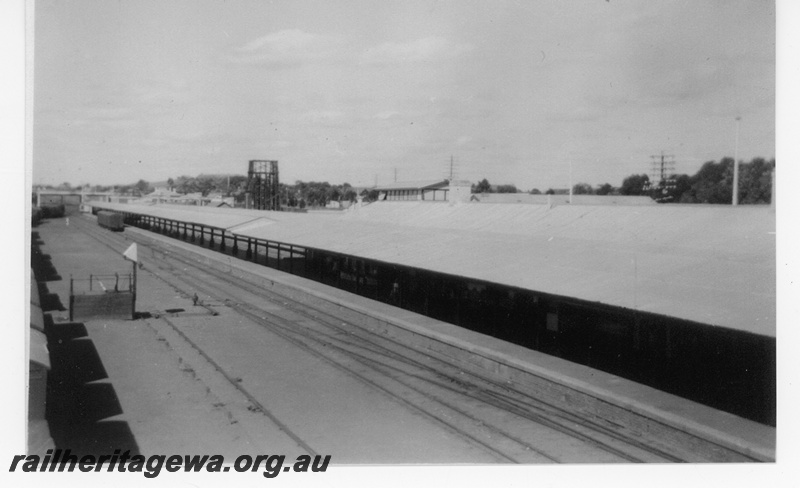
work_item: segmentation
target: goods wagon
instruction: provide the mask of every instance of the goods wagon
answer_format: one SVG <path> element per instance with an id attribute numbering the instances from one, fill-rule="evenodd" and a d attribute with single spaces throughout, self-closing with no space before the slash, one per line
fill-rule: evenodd
<path id="1" fill-rule="evenodd" d="M 99 225 L 110 230 L 115 231 L 121 231 L 124 229 L 123 220 L 123 215 L 115 212 L 101 211 L 97 213 L 97 220 Z"/>

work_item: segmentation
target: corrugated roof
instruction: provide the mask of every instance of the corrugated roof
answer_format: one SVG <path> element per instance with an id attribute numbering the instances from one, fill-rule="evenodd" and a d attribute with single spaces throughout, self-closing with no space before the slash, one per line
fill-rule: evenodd
<path id="1" fill-rule="evenodd" d="M 388 262 L 656 313 L 772 336 L 775 332 L 775 215 L 768 206 L 657 205 L 653 206 L 556 206 L 500 204 L 446 204 L 382 202 L 339 214 L 332 215 L 198 208 L 193 215 L 196 221 L 228 222 L 227 228 L 239 235 L 328 250 Z M 164 218 L 183 218 L 170 208 L 171 217 Z M 143 207 L 149 212 L 166 208 Z"/>
<path id="2" fill-rule="evenodd" d="M 419 189 L 436 188 L 446 187 L 448 184 L 447 180 L 421 180 L 417 181 L 395 182 L 390 184 L 378 186 L 374 189 L 379 191 L 394 190 Z"/>
<path id="3" fill-rule="evenodd" d="M 237 210 L 225 208 L 169 204 L 159 205 L 101 203 L 94 205 L 100 208 L 136 213 L 211 227 L 218 229 L 230 229 L 259 218 L 265 218 L 265 212 L 253 210 Z"/>

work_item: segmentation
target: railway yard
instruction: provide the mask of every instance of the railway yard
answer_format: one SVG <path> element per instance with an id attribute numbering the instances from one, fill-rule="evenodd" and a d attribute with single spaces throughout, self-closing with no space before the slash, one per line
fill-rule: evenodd
<path id="1" fill-rule="evenodd" d="M 100 227 L 92 215 L 76 215 L 69 219 L 50 219 L 32 230 L 41 291 L 48 299 L 46 329 L 52 364 L 46 410 L 55 446 L 70 446 L 73 451 L 94 453 L 123 448 L 146 455 L 161 452 L 241 454 L 331 455 L 333 464 L 402 464 L 751 462 L 774 460 L 775 428 L 725 413 L 606 373 L 566 361 L 209 249 L 132 227 L 119 234 Z M 95 318 L 83 321 L 69 320 L 70 276 L 129 274 L 132 264 L 121 257 L 133 242 L 138 246 L 139 267 L 135 320 Z"/>

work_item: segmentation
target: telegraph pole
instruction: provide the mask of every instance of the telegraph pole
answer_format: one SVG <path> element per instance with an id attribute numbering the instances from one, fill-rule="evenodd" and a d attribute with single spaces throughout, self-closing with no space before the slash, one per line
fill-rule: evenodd
<path id="1" fill-rule="evenodd" d="M 738 154 L 739 129 L 741 117 L 737 115 L 736 119 L 736 133 L 735 140 L 734 163 L 733 183 L 732 200 L 732 205 L 738 205 Z"/>
<path id="2" fill-rule="evenodd" d="M 570 158 L 569 165 L 569 203 L 572 204 L 573 200 L 573 175 L 572 162 Z"/>
<path id="3" fill-rule="evenodd" d="M 673 177 L 675 168 L 674 155 L 665 155 L 662 150 L 660 155 L 650 156 L 654 159 L 653 163 L 653 176 L 658 179 L 658 183 L 661 187 L 667 185 L 669 180 Z"/>
<path id="4" fill-rule="evenodd" d="M 450 171 L 449 173 L 450 177 L 450 181 L 454 180 L 453 179 L 453 157 L 451 154 L 450 163 Z"/>
<path id="5" fill-rule="evenodd" d="M 651 156 L 652 160 L 653 158 L 651 172 L 653 181 L 649 184 L 651 190 L 661 193 L 657 198 L 658 201 L 663 201 L 668 198 L 668 190 L 674 187 L 675 183 L 675 163 L 673 155 L 665 155 L 663 150 L 660 155 Z"/>

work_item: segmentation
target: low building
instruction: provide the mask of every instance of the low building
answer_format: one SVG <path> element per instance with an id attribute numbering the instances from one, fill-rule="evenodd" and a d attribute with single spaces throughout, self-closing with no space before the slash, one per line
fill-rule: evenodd
<path id="1" fill-rule="evenodd" d="M 448 180 L 426 180 L 422 181 L 397 182 L 387 185 L 376 187 L 375 190 L 379 192 L 378 200 L 399 201 L 448 201 L 448 196 L 449 184 Z"/>
<path id="2" fill-rule="evenodd" d="M 165 188 L 156 188 L 153 192 L 142 197 L 146 201 L 153 203 L 171 203 L 174 199 L 178 198 L 182 195 L 178 193 Z"/>

